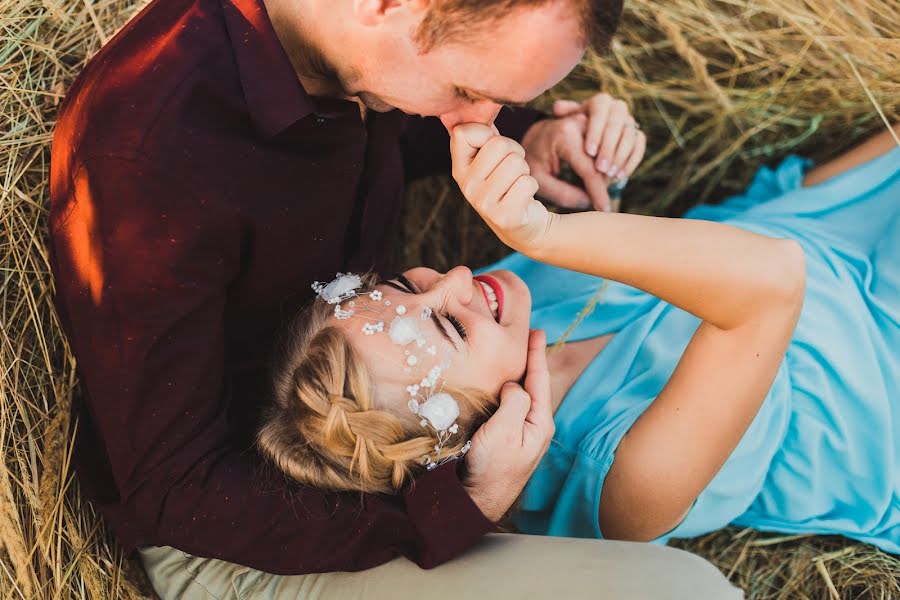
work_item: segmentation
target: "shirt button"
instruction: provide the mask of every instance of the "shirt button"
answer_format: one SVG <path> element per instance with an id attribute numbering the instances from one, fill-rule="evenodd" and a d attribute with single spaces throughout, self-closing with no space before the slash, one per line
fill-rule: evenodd
<path id="1" fill-rule="evenodd" d="M 317 124 L 324 124 L 326 121 L 327 120 L 323 117 L 319 116 L 315 118 L 317 119 L 316 120 Z"/>

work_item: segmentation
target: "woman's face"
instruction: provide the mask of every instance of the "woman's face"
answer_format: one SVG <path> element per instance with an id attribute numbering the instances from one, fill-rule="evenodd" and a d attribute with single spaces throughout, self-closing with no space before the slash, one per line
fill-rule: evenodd
<path id="1" fill-rule="evenodd" d="M 403 306 L 405 315 L 420 315 L 426 307 L 431 309 L 431 317 L 420 322 L 419 326 L 429 345 L 440 344 L 450 365 L 440 374 L 444 384 L 459 388 L 477 389 L 497 396 L 505 382 L 521 380 L 525 371 L 531 307 L 530 291 L 522 280 L 509 271 L 496 271 L 474 277 L 467 267 L 457 267 L 444 274 L 425 268 L 414 268 L 375 287 L 383 294 L 380 304 L 390 302 L 384 308 L 384 332 L 366 336 L 358 318 L 337 321 L 374 375 L 380 406 L 404 410 L 409 398 L 406 387 L 418 381 L 406 366 L 410 346 L 395 343 L 388 333 L 391 323 L 397 316 L 397 307 Z"/>

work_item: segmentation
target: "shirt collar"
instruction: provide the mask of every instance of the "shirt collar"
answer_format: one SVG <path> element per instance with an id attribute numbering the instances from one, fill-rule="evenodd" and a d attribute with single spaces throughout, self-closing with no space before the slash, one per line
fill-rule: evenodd
<path id="1" fill-rule="evenodd" d="M 273 137 L 299 120 L 313 113 L 315 109 L 314 102 L 303 88 L 275 32 L 262 0 L 221 0 L 227 28 L 231 41 L 242 87 L 252 120 L 260 131 L 267 139 Z"/>

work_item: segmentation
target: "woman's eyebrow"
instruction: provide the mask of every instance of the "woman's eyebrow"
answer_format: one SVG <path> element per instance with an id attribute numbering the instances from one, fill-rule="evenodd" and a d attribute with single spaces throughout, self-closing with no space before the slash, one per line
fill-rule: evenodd
<path id="1" fill-rule="evenodd" d="M 393 281 L 385 279 L 382 283 L 401 292 L 415 295 L 422 293 L 413 287 L 407 278 L 402 275 L 397 275 L 396 278 L 407 287 L 404 287 Z M 449 334 L 434 311 L 432 311 L 430 317 L 438 330 L 448 342 L 452 344 L 457 351 L 459 350 L 458 345 Z"/>

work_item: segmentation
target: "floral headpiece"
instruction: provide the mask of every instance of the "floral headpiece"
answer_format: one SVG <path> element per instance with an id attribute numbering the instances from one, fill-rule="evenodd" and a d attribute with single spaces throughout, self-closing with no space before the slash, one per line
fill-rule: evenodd
<path id="1" fill-rule="evenodd" d="M 443 391 L 442 373 L 450 366 L 450 355 L 455 350 L 443 340 L 428 339 L 420 324 L 432 317 L 432 310 L 425 306 L 418 315 L 409 314 L 407 307 L 401 304 L 392 307 L 390 300 L 383 300 L 382 292 L 377 289 L 360 296 L 359 291 L 363 284 L 360 275 L 339 273 L 334 280 L 326 284 L 316 281 L 311 287 L 325 303 L 335 304 L 334 317 L 340 320 L 355 318 L 365 321 L 361 329 L 365 335 L 387 334 L 395 345 L 405 347 L 403 371 L 415 382 L 405 388 L 410 397 L 407 405 L 410 411 L 421 418 L 420 425 L 433 430 L 437 435 L 438 442 L 434 448 L 436 459 L 427 453 L 420 461 L 430 470 L 449 461 L 461 458 L 471 447 L 471 439 L 456 453 L 442 458 L 442 450 L 458 432 L 459 405 L 451 395 Z"/>

